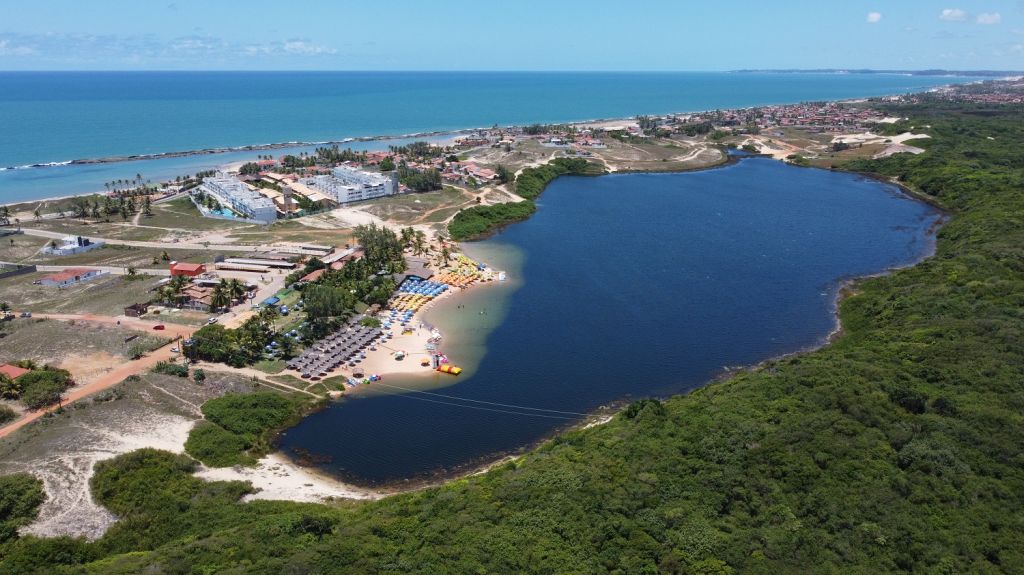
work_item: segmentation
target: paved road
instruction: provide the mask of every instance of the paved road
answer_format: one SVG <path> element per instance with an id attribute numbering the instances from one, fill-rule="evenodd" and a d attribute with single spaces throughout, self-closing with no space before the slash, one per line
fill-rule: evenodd
<path id="1" fill-rule="evenodd" d="M 173 341 L 139 359 L 128 361 L 84 385 L 74 387 L 62 400 L 61 404 L 30 412 L 19 419 L 0 429 L 0 439 L 63 405 L 67 405 L 118 384 L 131 375 L 136 375 L 147 371 L 161 361 L 167 361 L 178 355 L 170 350 L 178 344 Z M 166 324 L 166 330 L 154 332 L 152 328 L 157 323 L 134 318 L 90 315 L 86 314 L 34 314 L 34 317 L 68 321 L 88 321 L 115 325 L 119 323 L 123 327 L 154 333 L 161 333 L 172 337 L 177 336 L 188 337 L 194 328 L 173 324 Z"/>
<path id="2" fill-rule="evenodd" d="M 86 267 L 90 269 L 96 269 L 107 272 L 113 275 L 127 275 L 127 268 L 115 266 L 103 266 L 89 265 L 85 266 L 53 265 L 36 265 L 38 271 L 43 272 L 59 272 L 72 267 Z M 156 276 L 170 276 L 169 268 L 155 269 L 137 269 L 137 274 L 142 274 Z"/>
<path id="3" fill-rule="evenodd" d="M 267 252 L 275 250 L 274 246 L 268 245 L 209 244 L 201 243 L 177 242 L 143 241 L 106 238 L 97 238 L 89 235 L 90 239 L 99 240 L 112 245 L 125 245 L 137 247 L 151 248 L 164 250 L 169 248 L 178 249 L 186 249 L 216 251 L 221 252 L 228 251 L 233 252 L 246 251 Z M 22 231 L 27 235 L 56 239 L 61 239 L 68 236 L 68 233 L 22 227 Z"/>

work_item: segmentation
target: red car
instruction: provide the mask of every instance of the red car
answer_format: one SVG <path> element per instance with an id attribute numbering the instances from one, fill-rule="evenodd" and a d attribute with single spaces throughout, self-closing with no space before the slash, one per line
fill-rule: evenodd
<path id="1" fill-rule="evenodd" d="M 163 324 L 158 324 L 153 327 L 154 330 L 165 330 L 165 325 Z"/>

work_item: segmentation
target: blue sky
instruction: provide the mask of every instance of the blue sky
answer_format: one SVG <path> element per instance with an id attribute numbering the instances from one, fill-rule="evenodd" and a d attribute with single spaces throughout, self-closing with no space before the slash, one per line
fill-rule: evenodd
<path id="1" fill-rule="evenodd" d="M 798 68 L 979 69 L 1024 70 L 1024 0 L 878 1 L 733 0 L 727 3 L 674 0 L 545 0 L 484 0 L 359 2 L 314 0 L 298 2 L 251 0 L 37 0 L 30 2 L 5 0 L 0 21 L 0 70 L 156 70 L 177 69 L 246 70 L 722 70 L 742 68 Z"/>

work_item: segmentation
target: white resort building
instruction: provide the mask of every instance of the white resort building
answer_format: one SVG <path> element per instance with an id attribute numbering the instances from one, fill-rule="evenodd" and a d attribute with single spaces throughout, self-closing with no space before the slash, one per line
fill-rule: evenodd
<path id="1" fill-rule="evenodd" d="M 317 190 L 340 204 L 344 204 L 381 197 L 394 195 L 398 193 L 397 173 L 385 174 L 365 171 L 345 166 L 340 166 L 333 169 L 330 175 L 322 175 L 301 179 L 301 183 Z"/>
<path id="2" fill-rule="evenodd" d="M 217 172 L 215 176 L 205 178 L 199 189 L 214 197 L 223 205 L 253 221 L 261 223 L 271 223 L 277 219 L 277 208 L 272 200 L 251 189 L 243 182 L 222 172 Z"/>

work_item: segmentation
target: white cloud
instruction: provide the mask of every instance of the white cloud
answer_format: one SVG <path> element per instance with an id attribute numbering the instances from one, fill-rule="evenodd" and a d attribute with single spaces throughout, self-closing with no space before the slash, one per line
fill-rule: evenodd
<path id="1" fill-rule="evenodd" d="M 35 50 L 31 47 L 12 44 L 8 39 L 0 39 L 0 56 L 28 56 L 34 54 Z"/>
<path id="2" fill-rule="evenodd" d="M 977 17 L 976 21 L 978 24 L 989 25 L 993 25 L 1001 23 L 1001 14 L 997 13 L 980 13 Z"/>
<path id="3" fill-rule="evenodd" d="M 870 12 L 867 14 L 866 21 L 873 24 L 882 21 L 882 14 L 879 12 Z"/>
<path id="4" fill-rule="evenodd" d="M 315 44 L 302 40 L 289 40 L 283 43 L 283 51 L 290 54 L 307 55 L 315 55 L 334 54 L 338 51 L 332 48 Z"/>
<path id="5" fill-rule="evenodd" d="M 950 21 L 965 21 L 968 15 L 966 11 L 958 8 L 948 8 L 942 10 L 939 17 L 941 20 Z"/>

